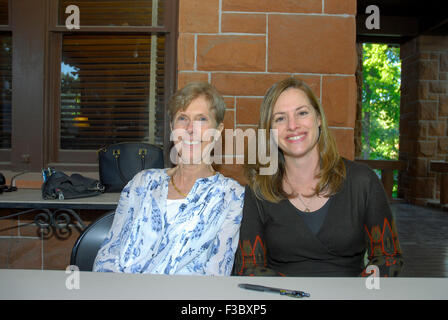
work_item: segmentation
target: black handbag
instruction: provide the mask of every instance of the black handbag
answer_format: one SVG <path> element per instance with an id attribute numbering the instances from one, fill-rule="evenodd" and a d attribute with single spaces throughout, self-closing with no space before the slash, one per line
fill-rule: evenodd
<path id="1" fill-rule="evenodd" d="M 154 168 L 164 168 L 163 154 L 163 150 L 156 146 L 147 143 L 137 142 L 124 142 L 107 146 L 98 150 L 99 169 L 99 175 L 100 181 L 105 187 L 105 192 L 121 192 L 127 183 L 139 172 L 145 169 Z"/>

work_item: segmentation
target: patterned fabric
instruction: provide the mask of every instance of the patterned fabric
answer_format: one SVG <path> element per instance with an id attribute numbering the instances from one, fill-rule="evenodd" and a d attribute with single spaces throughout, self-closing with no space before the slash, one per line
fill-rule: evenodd
<path id="1" fill-rule="evenodd" d="M 112 226 L 95 260 L 93 270 L 101 272 L 151 273 L 164 274 L 230 275 L 238 242 L 244 195 L 244 188 L 235 181 L 220 174 L 196 180 L 184 203 L 180 205 L 174 218 L 167 219 L 167 200 L 169 177 L 166 169 L 149 169 L 141 172 L 134 177 L 122 191 Z"/>
<path id="2" fill-rule="evenodd" d="M 373 271 L 369 273 L 366 270 L 369 265 L 375 265 L 379 267 L 380 274 L 386 277 L 394 277 L 399 275 L 403 263 L 401 255 L 401 250 L 398 238 L 398 234 L 394 220 L 392 220 L 392 225 L 385 217 L 383 226 L 377 225 L 370 228 L 370 232 L 367 225 L 364 226 L 366 234 L 366 243 L 369 244 L 367 248 L 369 263 L 363 271 L 361 276 L 369 276 Z"/>
<path id="3" fill-rule="evenodd" d="M 394 219 L 392 222 L 392 227 L 386 218 L 384 218 L 384 224 L 382 228 L 378 225 L 372 226 L 370 233 L 366 224 L 365 226 L 367 249 L 369 262 L 360 275 L 365 278 L 373 273 L 373 271 L 369 272 L 366 271 L 369 265 L 376 265 L 379 269 L 380 274 L 385 277 L 395 277 L 399 275 L 403 264 L 398 236 Z M 267 254 L 265 245 L 258 234 L 252 244 L 249 240 L 240 241 L 240 246 L 237 252 L 234 273 L 235 275 L 256 276 L 285 276 L 283 273 L 277 272 L 267 266 Z"/>
<path id="4" fill-rule="evenodd" d="M 248 276 L 285 276 L 283 273 L 277 272 L 272 269 L 268 267 L 267 260 L 267 253 L 265 245 L 259 235 L 257 235 L 253 244 L 248 240 L 240 241 L 240 246 L 238 250 L 235 258 L 236 260 L 234 273 L 241 276 L 243 275 Z"/>

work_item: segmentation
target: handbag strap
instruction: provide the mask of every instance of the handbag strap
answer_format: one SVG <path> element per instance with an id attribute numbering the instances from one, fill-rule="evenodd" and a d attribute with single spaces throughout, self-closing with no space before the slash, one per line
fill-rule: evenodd
<path id="1" fill-rule="evenodd" d="M 120 149 L 114 149 L 113 152 L 113 156 L 115 160 L 115 165 L 117 170 L 119 174 L 119 176 L 123 183 L 127 183 L 130 179 L 126 179 L 126 178 L 122 172 L 120 165 L 120 160 L 119 162 L 120 154 Z M 147 151 L 148 150 L 144 149 L 140 148 L 138 154 L 141 159 L 141 169 L 140 171 L 144 169 L 145 167 L 145 162 Z"/>
<path id="2" fill-rule="evenodd" d="M 139 154 L 141 158 L 141 169 L 142 171 L 145 167 L 145 161 L 147 153 L 147 149 L 140 148 L 139 150 Z"/>

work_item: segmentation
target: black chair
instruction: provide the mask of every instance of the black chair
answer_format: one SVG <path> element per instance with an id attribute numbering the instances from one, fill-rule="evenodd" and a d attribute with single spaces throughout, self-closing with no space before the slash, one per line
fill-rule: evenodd
<path id="1" fill-rule="evenodd" d="M 92 271 L 93 265 L 98 251 L 109 231 L 113 221 L 114 215 L 114 211 L 111 211 L 102 216 L 87 227 L 78 238 L 72 250 L 70 262 L 71 265 L 76 265 L 80 271 Z"/>

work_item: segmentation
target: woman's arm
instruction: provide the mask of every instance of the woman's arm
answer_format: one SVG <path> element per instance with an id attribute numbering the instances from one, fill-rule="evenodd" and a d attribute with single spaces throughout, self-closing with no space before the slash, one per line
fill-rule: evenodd
<path id="1" fill-rule="evenodd" d="M 235 256 L 235 260 L 233 272 L 234 275 L 245 276 L 276 276 L 282 275 L 267 266 L 267 260 L 268 252 L 265 244 L 264 231 L 264 224 L 262 218 L 261 205 L 260 210 L 255 196 L 248 186 L 246 189 L 243 211 L 243 218 L 241 224 L 239 242 L 238 248 Z"/>
<path id="2" fill-rule="evenodd" d="M 241 222 L 244 197 L 244 190 L 241 186 L 237 186 L 237 188 L 232 188 L 229 192 L 229 196 L 227 201 L 227 206 L 223 208 L 223 212 L 226 216 L 218 232 L 213 245 L 212 256 L 205 266 L 205 274 L 210 275 L 230 275 L 233 267 L 235 251 L 236 251 L 238 244 L 240 224 Z"/>
<path id="3" fill-rule="evenodd" d="M 365 222 L 364 227 L 366 244 L 369 262 L 361 275 L 366 276 L 370 275 L 372 271 L 367 272 L 367 268 L 371 265 L 377 266 L 379 271 L 379 276 L 390 277 L 398 276 L 402 268 L 403 262 L 396 226 L 393 218 L 391 209 L 386 195 L 384 189 L 375 173 L 371 170 L 371 180 L 370 187 L 366 209 Z"/>
<path id="4" fill-rule="evenodd" d="M 120 250 L 122 246 L 123 237 L 127 227 L 129 228 L 132 221 L 133 215 L 131 211 L 135 209 L 131 207 L 132 200 L 130 199 L 132 196 L 131 192 L 132 180 L 125 187 L 121 193 L 119 201 L 114 215 L 114 219 L 111 228 L 106 237 L 97 254 L 93 267 L 93 272 L 123 272 L 119 265 Z"/>

